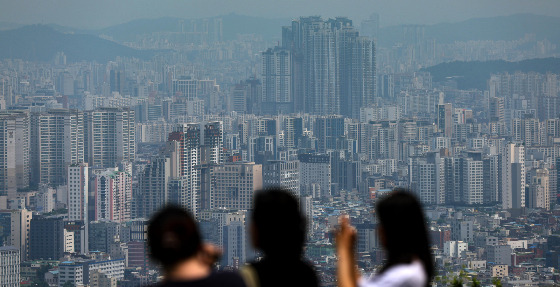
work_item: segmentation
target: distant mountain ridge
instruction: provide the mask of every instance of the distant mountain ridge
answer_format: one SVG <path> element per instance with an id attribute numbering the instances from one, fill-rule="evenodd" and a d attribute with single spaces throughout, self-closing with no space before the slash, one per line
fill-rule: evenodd
<path id="1" fill-rule="evenodd" d="M 560 44 L 560 17 L 555 17 L 530 14 L 514 14 L 516 15 L 481 18 L 474 18 L 454 23 L 442 23 L 431 25 L 424 25 L 425 32 L 424 39 L 435 39 L 439 43 L 450 43 L 456 41 L 485 40 L 516 40 L 522 38 L 527 34 L 534 34 L 539 41 L 547 37 L 551 42 Z M 225 40 L 235 39 L 240 34 L 257 34 L 268 40 L 281 39 L 281 27 L 291 25 L 291 19 L 272 19 L 242 15 L 232 13 L 207 19 L 221 18 L 223 22 L 223 36 Z M 195 19 L 167 18 L 142 19 L 98 30 L 93 30 L 89 33 L 107 35 L 118 41 L 134 41 L 138 35 L 164 31 L 176 32 L 180 31 L 180 21 L 188 22 Z M 390 46 L 398 42 L 403 42 L 403 27 L 412 25 L 400 25 L 380 28 L 379 43 L 383 46 Z M 353 26 L 359 26 L 357 20 Z"/>
<path id="2" fill-rule="evenodd" d="M 272 39 L 281 37 L 281 27 L 292 24 L 289 19 L 270 19 L 258 17 L 246 16 L 232 13 L 207 19 L 212 20 L 218 18 L 222 18 L 222 31 L 224 40 L 231 40 L 236 38 L 240 34 L 254 34 L 263 36 L 264 39 Z M 148 19 L 141 19 L 90 32 L 94 34 L 106 35 L 111 37 L 118 41 L 134 41 L 138 36 L 155 32 L 177 32 L 181 31 L 180 21 L 187 23 L 191 21 L 197 21 L 201 19 L 187 19 L 167 17 L 168 18 Z"/>
<path id="3" fill-rule="evenodd" d="M 232 13 L 218 17 L 223 19 L 223 33 L 225 39 L 234 39 L 237 34 L 254 34 L 263 36 L 263 38 L 269 40 L 276 39 L 281 40 L 282 26 L 291 26 L 292 19 L 269 19 L 257 17 L 245 16 Z"/>
<path id="4" fill-rule="evenodd" d="M 532 59 L 516 62 L 510 62 L 501 60 L 495 61 L 486 61 L 482 62 L 478 61 L 468 62 L 458 61 L 439 64 L 422 70 L 430 72 L 434 82 L 439 82 L 444 81 L 448 78 L 453 77 L 457 82 L 459 89 L 477 89 L 482 90 L 486 89 L 487 81 L 492 74 L 508 72 L 508 73 L 523 72 L 535 72 L 544 74 L 551 73 L 560 74 L 560 58 L 542 58 L 538 59 Z"/>
<path id="5" fill-rule="evenodd" d="M 50 60 L 57 51 L 64 51 L 70 61 L 79 60 L 97 60 L 101 61 L 113 59 L 117 56 L 129 56 L 143 58 L 149 58 L 155 52 L 137 50 L 117 44 L 136 40 L 141 35 L 156 32 L 177 32 L 181 30 L 181 21 L 187 23 L 192 20 L 196 21 L 201 19 L 161 18 L 157 19 L 142 19 L 101 29 L 93 30 L 76 29 L 53 24 L 45 25 L 33 25 L 20 27 L 13 23 L 0 22 L 0 58 L 20 58 L 30 60 Z M 522 38 L 526 34 L 534 34 L 538 40 L 547 39 L 560 46 L 560 18 L 528 14 L 518 14 L 510 16 L 471 19 L 456 23 L 446 23 L 424 26 L 424 39 L 435 39 L 439 43 L 447 43 L 457 41 L 480 40 L 514 40 Z M 222 18 L 223 40 L 233 40 L 241 34 L 253 34 L 258 35 L 269 41 L 281 39 L 282 26 L 291 25 L 291 19 L 271 19 L 240 15 L 234 13 L 207 19 Z M 380 35 L 379 42 L 381 46 L 390 46 L 403 41 L 403 26 L 380 28 Z M 12 27 L 18 28 L 10 30 L 5 30 Z M 106 40 L 106 38 L 112 39 L 116 42 Z"/>
<path id="6" fill-rule="evenodd" d="M 450 43 L 456 41 L 483 40 L 517 40 L 528 34 L 534 34 L 538 40 L 547 39 L 560 46 L 560 17 L 545 16 L 530 14 L 514 14 L 516 15 L 481 18 L 475 18 L 453 23 L 442 23 L 431 25 L 400 25 L 380 28 L 378 41 L 381 46 L 391 46 L 399 42 L 403 42 L 403 27 L 410 26 L 424 26 L 424 39 L 435 39 L 439 43 Z M 187 23 L 192 20 L 196 21 L 201 19 L 194 19 L 170 17 L 151 19 L 140 19 L 100 29 L 78 29 L 52 24 L 46 25 L 58 31 L 65 33 L 87 34 L 108 36 L 118 42 L 127 42 L 136 40 L 141 35 L 156 32 L 177 32 L 181 30 L 180 21 Z M 281 36 L 281 26 L 291 25 L 291 19 L 287 18 L 281 19 L 273 19 L 235 14 L 231 13 L 206 19 L 211 19 L 221 18 L 223 22 L 223 40 L 235 39 L 239 34 L 254 34 L 262 36 L 266 40 L 279 40 Z M 15 23 L 0 22 L 0 30 L 14 29 L 23 26 Z M 357 20 L 353 25 L 358 26 Z"/>
<path id="7" fill-rule="evenodd" d="M 167 17 L 151 19 L 140 19 L 99 29 L 80 29 L 63 26 L 56 24 L 49 24 L 45 25 L 63 33 L 88 34 L 100 36 L 106 36 L 118 42 L 129 42 L 137 40 L 139 36 L 144 35 L 151 34 L 155 32 L 181 32 L 181 21 L 187 24 L 191 21 L 199 21 L 203 19 L 207 19 L 211 20 L 221 18 L 223 35 L 224 40 L 230 40 L 234 39 L 241 34 L 251 34 L 260 35 L 266 40 L 281 39 L 281 26 L 291 25 L 291 19 L 271 19 L 259 17 L 248 16 L 231 13 L 229 14 L 206 18 L 189 18 Z M 23 26 L 18 24 L 0 22 L 0 30 L 19 28 Z"/>
<path id="8" fill-rule="evenodd" d="M 176 32 L 180 31 L 179 18 L 165 17 L 167 18 L 149 19 L 140 19 L 125 23 L 97 30 L 88 31 L 89 33 L 108 36 L 118 41 L 124 42 L 137 40 L 137 36 L 144 34 L 150 34 L 154 32 Z"/>
<path id="9" fill-rule="evenodd" d="M 534 34 L 538 40 L 547 39 L 556 44 L 560 44 L 560 17 L 555 17 L 530 14 L 518 14 L 514 15 L 485 18 L 475 18 L 455 23 L 443 23 L 424 26 L 425 34 L 425 39 L 435 39 L 439 43 L 451 43 L 455 41 L 486 40 L 516 40 L 522 38 L 527 34 Z M 391 46 L 398 42 L 403 42 L 403 27 L 412 25 L 401 25 L 381 28 L 379 39 L 381 45 L 386 46 Z"/>
<path id="10" fill-rule="evenodd" d="M 82 34 L 62 33 L 44 25 L 32 25 L 5 31 L 0 31 L 0 58 L 14 58 L 32 61 L 51 61 L 57 52 L 64 52 L 69 61 L 106 61 L 113 60 L 118 56 L 124 56 L 148 59 L 154 55 L 154 51 L 143 51 L 130 48 L 108 40 L 102 39 L 93 35 Z"/>
<path id="11" fill-rule="evenodd" d="M 24 25 L 22 25 L 18 24 L 9 22 L 6 22 L 0 21 L 0 30 L 6 30 L 15 29 L 20 27 Z"/>

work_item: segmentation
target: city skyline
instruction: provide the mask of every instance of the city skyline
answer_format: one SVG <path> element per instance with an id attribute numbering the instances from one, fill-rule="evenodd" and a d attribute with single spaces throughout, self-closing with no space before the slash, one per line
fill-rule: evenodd
<path id="1" fill-rule="evenodd" d="M 527 14 L 454 24 L 385 26 L 394 21 L 422 22 L 423 17 L 439 14 L 430 21 L 507 13 L 528 7 L 526 2 L 497 0 L 483 5 L 477 1 L 431 7 L 442 2 L 414 3 L 406 1 L 381 5 L 372 13 L 358 0 L 348 3 L 327 1 L 279 2 L 244 0 L 214 8 L 215 3 L 175 2 L 179 14 L 188 5 L 198 19 L 175 18 L 131 22 L 126 29 L 86 31 L 35 25 L 0 31 L 0 86 L 0 261 L 10 274 L 0 277 L 0 286 L 17 287 L 20 283 L 56 287 L 125 287 L 152 284 L 168 275 L 150 258 L 146 232 L 152 215 L 171 203 L 190 211 L 204 241 L 220 246 L 224 252 L 215 269 L 236 270 L 266 255 L 253 247 L 250 236 L 255 196 L 272 188 L 283 188 L 296 198 L 307 226 L 303 256 L 315 268 L 322 287 L 337 287 L 337 242 L 331 234 L 343 214 L 356 229 L 356 260 L 362 273 L 377 273 L 386 263 L 384 244 L 378 237 L 381 224 L 372 208 L 395 189 L 406 189 L 417 197 L 425 213 L 435 269 L 434 286 L 481 281 L 482 285 L 553 284 L 560 282 L 560 36 L 560 19 Z M 126 17 L 141 17 L 150 4 L 143 1 L 87 4 L 63 2 L 40 2 L 35 8 L 46 8 L 39 15 L 71 22 L 74 16 L 93 26 L 89 14 L 110 26 L 114 12 Z M 538 1 L 526 12 L 556 14 L 556 2 Z M 239 12 L 232 7 L 244 8 L 243 15 L 257 14 L 267 18 L 266 9 L 277 8 L 276 21 L 222 13 Z M 8 10 L 30 21 L 34 18 L 16 3 L 0 11 L 0 21 Z M 149 15 L 168 15 L 167 7 L 162 5 Z M 293 15 L 283 20 L 282 4 Z M 331 15 L 328 10 L 346 5 L 335 11 L 349 16 Z M 390 14 L 402 10 L 402 19 Z M 108 13 L 99 11 L 113 5 Z"/>

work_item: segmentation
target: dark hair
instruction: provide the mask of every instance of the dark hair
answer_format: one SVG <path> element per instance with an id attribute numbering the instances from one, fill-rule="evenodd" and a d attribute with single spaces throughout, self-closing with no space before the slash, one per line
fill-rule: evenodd
<path id="1" fill-rule="evenodd" d="M 160 262 L 167 271 L 173 268 L 178 263 L 195 255 L 201 248 L 201 237 L 195 221 L 190 213 L 186 210 L 178 206 L 167 206 L 155 214 L 152 218 L 149 223 L 147 235 L 148 235 L 148 243 L 151 257 Z"/>
<path id="2" fill-rule="evenodd" d="M 273 257 L 276 259 L 295 259 L 301 257 L 306 235 L 306 221 L 300 211 L 297 199 L 289 192 L 279 188 L 272 188 L 257 192 L 255 197 L 252 218 L 258 240 L 257 246 L 268 257 Z"/>
<path id="3" fill-rule="evenodd" d="M 393 265 L 405 263 L 410 263 L 416 258 L 421 260 L 428 277 L 428 285 L 434 273 L 434 265 L 431 254 L 425 219 L 421 205 L 414 195 L 404 189 L 395 189 L 392 193 L 379 201 L 376 206 L 376 212 L 385 235 L 385 247 L 387 251 L 387 262 L 381 271 L 383 272 Z"/>

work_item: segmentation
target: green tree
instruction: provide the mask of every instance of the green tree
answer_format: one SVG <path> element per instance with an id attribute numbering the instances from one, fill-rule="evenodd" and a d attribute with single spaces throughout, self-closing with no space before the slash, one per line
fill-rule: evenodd
<path id="1" fill-rule="evenodd" d="M 63 286 L 64 287 L 72 287 L 75 285 L 71 282 L 73 281 L 66 281 Z"/>
<path id="2" fill-rule="evenodd" d="M 502 287 L 501 279 L 496 277 L 492 279 L 492 284 L 496 286 L 497 287 Z"/>
<path id="3" fill-rule="evenodd" d="M 454 277 L 451 283 L 451 286 L 454 287 L 463 287 L 462 281 L 457 277 Z"/>
<path id="4" fill-rule="evenodd" d="M 473 275 L 472 280 L 471 286 L 474 287 L 481 287 L 481 285 L 480 281 L 477 280 L 476 276 L 474 276 Z"/>

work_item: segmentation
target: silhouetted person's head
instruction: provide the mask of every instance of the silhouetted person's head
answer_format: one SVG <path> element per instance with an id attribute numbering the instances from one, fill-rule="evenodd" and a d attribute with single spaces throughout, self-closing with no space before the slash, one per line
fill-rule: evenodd
<path id="1" fill-rule="evenodd" d="M 414 260 L 421 260 L 425 268 L 428 278 L 431 278 L 433 274 L 433 263 L 431 255 L 429 241 L 424 214 L 421 206 L 416 197 L 406 190 L 402 189 L 397 189 L 379 201 L 376 206 L 376 212 L 379 219 L 380 226 L 379 235 L 382 243 L 387 250 L 388 261 L 383 270 L 397 264 L 410 263 Z"/>
<path id="2" fill-rule="evenodd" d="M 306 235 L 306 224 L 305 219 L 300 211 L 298 202 L 294 196 L 285 190 L 279 189 L 269 189 L 258 192 L 255 196 L 252 217 L 252 230 L 253 244 L 263 252 L 267 258 L 282 259 L 298 259 L 301 257 Z"/>
<path id="3" fill-rule="evenodd" d="M 148 245 L 150 249 L 151 257 L 161 263 L 167 272 L 171 271 L 178 264 L 196 255 L 201 250 L 202 244 L 201 237 L 195 221 L 190 213 L 181 207 L 173 206 L 169 206 L 164 208 L 154 215 L 149 223 L 148 230 Z"/>

